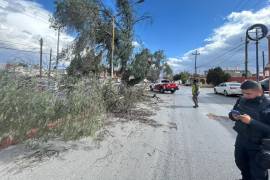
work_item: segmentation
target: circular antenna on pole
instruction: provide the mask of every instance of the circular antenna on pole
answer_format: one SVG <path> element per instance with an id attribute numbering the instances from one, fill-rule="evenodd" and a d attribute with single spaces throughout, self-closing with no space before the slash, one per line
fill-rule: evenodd
<path id="1" fill-rule="evenodd" d="M 267 36 L 268 32 L 268 28 L 265 25 L 261 24 L 256 24 L 251 26 L 247 29 L 246 34 L 248 38 L 249 39 L 253 41 L 258 41 L 262 39 Z"/>

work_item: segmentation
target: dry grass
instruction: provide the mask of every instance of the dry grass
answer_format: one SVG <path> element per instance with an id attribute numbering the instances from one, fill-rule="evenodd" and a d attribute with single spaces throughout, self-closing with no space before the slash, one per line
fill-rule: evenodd
<path id="1" fill-rule="evenodd" d="M 145 100 L 144 90 L 139 88 L 129 88 L 116 86 L 111 82 L 104 83 L 95 78 L 91 77 L 78 80 L 70 78 L 62 80 L 60 86 L 62 88 L 57 91 L 51 90 L 46 88 L 41 90 L 39 87 L 38 79 L 34 78 L 18 77 L 5 73 L 0 73 L 0 141 L 8 136 L 14 137 L 17 143 L 24 142 L 30 138 L 42 142 L 54 138 L 61 138 L 65 140 L 72 140 L 87 136 L 91 136 L 104 125 L 104 120 L 107 113 L 112 113 L 116 116 L 122 116 L 126 118 L 132 119 L 140 114 L 141 121 L 145 121 L 143 117 L 150 114 L 136 113 L 133 109 L 136 103 Z M 152 123 L 154 127 L 156 125 Z"/>

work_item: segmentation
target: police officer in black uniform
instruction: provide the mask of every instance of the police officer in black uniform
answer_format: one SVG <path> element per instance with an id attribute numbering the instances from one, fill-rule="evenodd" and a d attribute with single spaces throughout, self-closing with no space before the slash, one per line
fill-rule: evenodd
<path id="1" fill-rule="evenodd" d="M 235 122 L 234 130 L 238 133 L 236 140 L 235 147 L 235 161 L 237 166 L 240 170 L 242 175 L 242 180 L 268 180 L 268 173 L 267 169 L 263 168 L 257 160 L 256 162 L 256 157 L 260 151 L 262 140 L 265 138 L 270 137 L 270 101 L 264 96 L 263 91 L 260 84 L 256 83 L 258 82 L 248 80 L 242 83 L 241 87 L 243 96 L 238 99 L 234 107 L 232 112 L 229 113 L 229 117 Z"/>

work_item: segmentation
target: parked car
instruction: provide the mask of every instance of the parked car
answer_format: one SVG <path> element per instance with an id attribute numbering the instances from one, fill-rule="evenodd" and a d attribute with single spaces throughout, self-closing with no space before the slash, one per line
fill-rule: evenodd
<path id="1" fill-rule="evenodd" d="M 260 82 L 262 87 L 265 92 L 269 92 L 269 78 L 265 79 L 261 81 Z"/>
<path id="2" fill-rule="evenodd" d="M 155 84 L 151 84 L 150 86 L 150 90 L 153 91 L 159 91 L 161 93 L 165 93 L 166 91 L 170 91 L 171 93 L 175 93 L 176 90 L 179 90 L 179 88 L 177 84 L 172 82 L 168 80 L 163 80 L 160 82 Z"/>
<path id="3" fill-rule="evenodd" d="M 214 90 L 215 94 L 224 94 L 225 96 L 234 95 L 240 95 L 242 94 L 240 86 L 241 86 L 241 83 L 233 82 L 225 82 L 227 83 L 222 83 L 215 87 L 214 86 Z"/>

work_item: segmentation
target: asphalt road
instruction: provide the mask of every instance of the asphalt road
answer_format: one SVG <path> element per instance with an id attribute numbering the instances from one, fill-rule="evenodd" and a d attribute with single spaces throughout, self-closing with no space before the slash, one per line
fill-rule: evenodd
<path id="1" fill-rule="evenodd" d="M 116 121 L 106 128 L 105 140 L 99 143 L 95 143 L 88 139 L 85 139 L 78 142 L 56 143 L 50 148 L 60 149 L 60 156 L 42 159 L 42 161 L 37 162 L 30 158 L 23 158 L 32 153 L 24 151 L 22 147 L 18 146 L 12 147 L 0 152 L 0 179 L 41 180 L 75 180 L 79 179 L 90 180 L 232 180 L 240 178 L 240 174 L 234 163 L 234 159 L 233 155 L 234 149 L 235 133 L 232 129 L 233 123 L 227 119 L 227 115 L 238 97 L 227 97 L 213 94 L 212 89 L 202 89 L 199 100 L 200 107 L 194 110 L 191 98 L 191 91 L 190 87 L 184 87 L 174 94 L 157 94 L 164 102 L 157 104 L 160 108 L 156 110 L 156 114 L 148 121 L 132 121 L 125 123 Z M 150 106 L 146 108 L 154 108 Z"/>
<path id="2" fill-rule="evenodd" d="M 184 87 L 176 95 L 166 95 L 166 99 L 172 103 L 165 107 L 167 110 L 168 118 L 177 124 L 178 130 L 170 133 L 168 137 L 168 152 L 178 155 L 165 160 L 161 158 L 161 167 L 162 171 L 157 171 L 158 179 L 166 179 L 209 180 L 231 180 L 240 178 L 239 172 L 235 166 L 233 157 L 234 147 L 234 143 L 236 135 L 232 129 L 233 123 L 227 119 L 227 115 L 230 110 L 237 99 L 237 97 L 225 97 L 221 95 L 215 95 L 212 91 L 212 89 L 202 89 L 199 99 L 199 103 L 200 107 L 197 109 L 192 109 L 191 90 L 192 89 Z"/>

